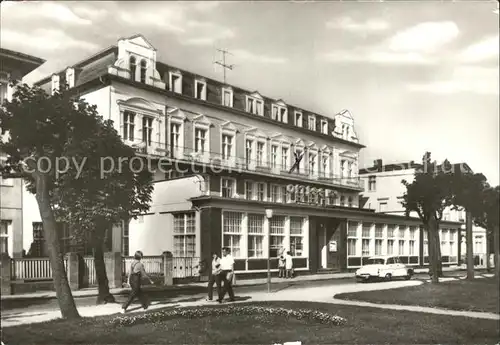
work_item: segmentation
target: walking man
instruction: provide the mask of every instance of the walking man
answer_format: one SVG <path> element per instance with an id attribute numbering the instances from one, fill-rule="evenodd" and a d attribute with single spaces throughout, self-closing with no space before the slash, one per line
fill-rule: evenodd
<path id="1" fill-rule="evenodd" d="M 213 296 L 213 287 L 214 283 L 216 284 L 217 292 L 217 296 L 221 296 L 221 271 L 222 273 L 220 262 L 221 260 L 216 252 L 215 251 L 212 255 L 212 269 L 208 285 L 208 296 L 207 300 L 212 302 Z"/>
<path id="2" fill-rule="evenodd" d="M 140 251 L 136 251 L 134 257 L 134 261 L 131 265 L 128 277 L 128 284 L 132 289 L 129 296 L 127 301 L 123 304 L 122 309 L 122 313 L 125 313 L 128 307 L 135 298 L 138 298 L 140 301 L 145 311 L 148 307 L 147 301 L 141 289 L 141 279 L 145 278 L 149 279 L 150 283 L 154 284 L 150 277 L 145 273 L 144 265 L 140 262 L 144 254 Z"/>
<path id="3" fill-rule="evenodd" d="M 222 291 L 219 295 L 218 302 L 221 303 L 225 295 L 227 291 L 228 295 L 229 293 L 230 301 L 234 301 L 234 293 L 232 287 L 232 282 L 234 274 L 234 260 L 230 252 L 229 248 L 225 247 L 223 250 L 223 256 L 220 261 L 221 271 L 221 279 L 224 283 Z"/>

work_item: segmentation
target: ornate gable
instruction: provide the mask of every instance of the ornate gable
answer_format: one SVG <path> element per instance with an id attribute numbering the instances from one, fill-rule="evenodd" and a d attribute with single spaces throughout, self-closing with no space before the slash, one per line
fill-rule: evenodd
<path id="1" fill-rule="evenodd" d="M 193 118 L 193 123 L 201 125 L 208 126 L 208 127 L 212 125 L 212 123 L 207 116 L 203 115 L 204 114 L 199 114 Z"/>
<path id="2" fill-rule="evenodd" d="M 253 136 L 261 138 L 268 138 L 268 135 L 259 129 L 255 127 L 253 127 L 249 129 L 244 132 L 249 136 Z"/>
<path id="3" fill-rule="evenodd" d="M 139 34 L 138 34 L 126 39 L 131 43 L 140 46 L 144 48 L 151 49 L 156 51 L 156 49 L 143 35 Z"/>
<path id="4" fill-rule="evenodd" d="M 172 108 L 167 111 L 168 116 L 172 119 L 179 121 L 185 121 L 187 118 L 186 114 L 180 109 L 178 108 Z"/>
<path id="5" fill-rule="evenodd" d="M 227 121 L 221 124 L 221 129 L 224 131 L 237 132 L 238 130 L 234 123 L 230 121 Z"/>
<path id="6" fill-rule="evenodd" d="M 124 101 L 122 100 L 118 100 L 117 103 L 121 109 L 133 111 L 139 111 L 145 113 L 149 113 L 155 115 L 162 114 L 162 111 L 157 109 L 154 104 L 149 101 L 138 97 L 134 97 Z"/>
<path id="7" fill-rule="evenodd" d="M 272 141 L 284 143 L 290 144 L 291 142 L 290 138 L 286 136 L 281 133 L 276 133 L 270 136 L 270 137 Z"/>

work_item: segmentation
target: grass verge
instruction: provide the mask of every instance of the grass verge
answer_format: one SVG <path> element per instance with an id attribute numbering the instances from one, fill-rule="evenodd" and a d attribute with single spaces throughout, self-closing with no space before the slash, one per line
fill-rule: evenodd
<path id="1" fill-rule="evenodd" d="M 258 315 L 217 313 L 207 316 L 205 312 L 192 312 L 186 317 L 180 316 L 155 321 L 124 323 L 115 321 L 122 319 L 123 315 L 81 319 L 77 321 L 57 320 L 43 323 L 4 328 L 2 332 L 2 339 L 5 344 L 173 344 L 270 344 L 291 341 L 301 341 L 305 344 L 411 344 L 447 343 L 462 344 L 495 344 L 498 338 L 499 326 L 497 321 L 448 316 L 319 303 L 301 302 L 240 303 L 238 306 L 287 308 L 295 310 L 308 309 L 345 318 L 346 322 L 340 325 L 333 325 L 314 318 L 306 318 L 288 317 L 282 314 L 262 313 Z M 227 308 L 227 305 L 183 309 Z M 141 318 L 141 313 L 128 316 Z"/>
<path id="2" fill-rule="evenodd" d="M 455 310 L 499 313 L 499 283 L 498 279 L 492 278 L 482 278 L 470 281 L 466 280 L 459 280 L 443 282 L 438 284 L 426 283 L 416 286 L 386 290 L 368 291 L 338 294 L 334 298 L 360 301 L 383 304 L 389 304 L 408 305 L 441 308 Z"/>

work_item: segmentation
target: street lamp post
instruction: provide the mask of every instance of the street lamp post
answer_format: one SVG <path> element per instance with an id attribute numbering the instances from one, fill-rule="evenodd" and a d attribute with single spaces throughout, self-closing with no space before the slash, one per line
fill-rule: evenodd
<path id="1" fill-rule="evenodd" d="M 267 285 L 268 293 L 272 292 L 271 291 L 271 279 L 270 260 L 270 225 L 269 223 L 273 215 L 273 210 L 271 209 L 266 209 L 265 211 L 266 217 L 268 220 L 268 248 L 267 269 Z"/>

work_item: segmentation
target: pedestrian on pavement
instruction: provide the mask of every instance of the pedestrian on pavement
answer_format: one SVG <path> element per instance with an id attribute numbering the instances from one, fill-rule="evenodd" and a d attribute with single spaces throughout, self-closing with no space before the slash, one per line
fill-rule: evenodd
<path id="1" fill-rule="evenodd" d="M 141 261 L 143 254 L 141 251 L 136 251 L 134 257 L 134 261 L 131 265 L 128 277 L 128 284 L 132 289 L 127 300 L 122 307 L 122 313 L 125 313 L 127 308 L 135 298 L 138 298 L 141 303 L 145 311 L 148 307 L 147 300 L 141 289 L 141 280 L 144 278 L 149 279 L 150 283 L 154 284 L 153 280 L 147 275 L 145 271 L 144 266 Z"/>
<path id="2" fill-rule="evenodd" d="M 213 298 L 213 287 L 214 283 L 216 284 L 217 292 L 217 296 L 221 296 L 221 272 L 222 272 L 220 263 L 221 259 L 220 258 L 216 252 L 213 252 L 212 257 L 212 268 L 211 273 L 209 278 L 208 289 L 208 296 L 207 300 L 212 302 Z"/>
<path id="3" fill-rule="evenodd" d="M 285 258 L 282 254 L 279 258 L 278 267 L 279 269 L 279 273 L 278 277 L 281 278 L 285 278 Z"/>
<path id="4" fill-rule="evenodd" d="M 286 277 L 288 278 L 292 278 L 293 276 L 293 259 L 290 251 L 287 251 L 286 256 L 285 254 L 285 259 Z"/>
<path id="5" fill-rule="evenodd" d="M 233 291 L 232 287 L 232 283 L 234 275 L 234 260 L 230 252 L 229 248 L 225 247 L 223 250 L 223 256 L 220 261 L 221 273 L 220 272 L 221 279 L 224 283 L 222 291 L 219 295 L 218 302 L 222 304 L 222 301 L 225 296 L 226 292 L 228 293 L 231 301 L 235 300 Z"/>

